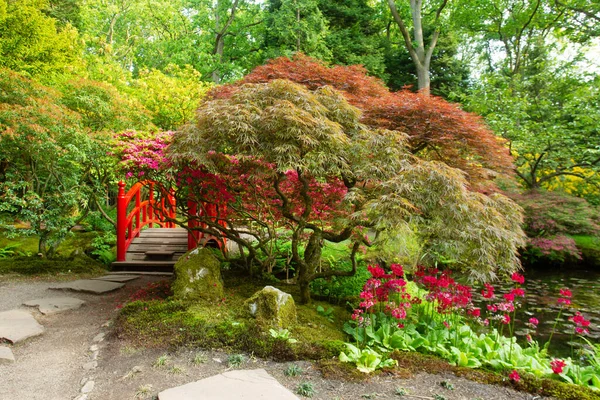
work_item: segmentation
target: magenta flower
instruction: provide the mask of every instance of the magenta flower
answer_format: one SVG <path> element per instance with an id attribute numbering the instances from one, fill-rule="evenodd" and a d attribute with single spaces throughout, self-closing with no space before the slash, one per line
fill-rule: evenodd
<path id="1" fill-rule="evenodd" d="M 563 372 L 563 370 L 566 365 L 565 361 L 557 359 L 556 359 L 552 361 L 551 360 L 550 365 L 552 370 L 555 374 L 559 374 Z"/>
<path id="2" fill-rule="evenodd" d="M 521 378 L 520 377 L 520 376 L 516 370 L 513 370 L 509 375 L 509 379 L 516 382 L 519 382 Z"/>
<path id="3" fill-rule="evenodd" d="M 532 316 L 529 320 L 529 323 L 535 326 L 537 326 L 539 324 L 539 320 L 537 318 L 533 317 Z"/>
<path id="4" fill-rule="evenodd" d="M 524 276 L 516 272 L 511 275 L 511 277 L 512 281 L 517 283 L 519 284 L 523 284 L 525 280 Z"/>
<path id="5" fill-rule="evenodd" d="M 563 288 L 559 290 L 559 292 L 561 297 L 570 298 L 572 297 L 572 293 L 570 289 L 566 288 Z"/>

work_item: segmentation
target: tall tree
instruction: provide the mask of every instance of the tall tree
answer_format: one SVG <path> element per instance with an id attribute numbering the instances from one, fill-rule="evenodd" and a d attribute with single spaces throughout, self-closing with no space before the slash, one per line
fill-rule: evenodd
<path id="1" fill-rule="evenodd" d="M 444 18 L 444 13 L 448 8 L 448 0 L 424 0 L 410 0 L 410 4 L 408 8 L 404 7 L 398 10 L 395 0 L 388 0 L 387 2 L 394 21 L 401 32 L 405 46 L 412 60 L 415 67 L 418 80 L 418 89 L 425 94 L 430 94 L 430 83 L 431 79 L 430 74 L 431 60 L 439 38 L 442 31 L 442 27 Z M 425 34 L 428 30 L 432 31 L 428 39 Z"/>
<path id="2" fill-rule="evenodd" d="M 44 0 L 34 0 L 12 1 L 0 0 L 0 67 L 4 67 L 30 75 L 48 79 L 67 70 L 73 70 L 79 68 L 80 49 L 77 32 L 71 25 L 67 24 L 61 27 L 54 18 L 48 17 L 45 13 L 48 9 L 48 2 Z"/>
<path id="3" fill-rule="evenodd" d="M 266 23 L 267 33 L 265 37 L 265 45 L 268 57 L 275 57 L 283 55 L 290 55 L 295 52 L 300 52 L 324 59 L 331 59 L 330 49 L 326 46 L 325 39 L 328 33 L 328 26 L 327 22 L 318 6 L 318 0 L 272 0 L 269 6 L 269 12 Z"/>

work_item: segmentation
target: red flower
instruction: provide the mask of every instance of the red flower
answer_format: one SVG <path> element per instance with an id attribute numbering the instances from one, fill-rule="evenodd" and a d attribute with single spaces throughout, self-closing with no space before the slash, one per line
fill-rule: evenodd
<path id="1" fill-rule="evenodd" d="M 512 282 L 513 281 L 519 284 L 523 284 L 525 280 L 524 276 L 516 272 L 511 275 Z"/>
<path id="2" fill-rule="evenodd" d="M 386 275 L 384 269 L 380 267 L 378 265 L 376 266 L 368 266 L 367 268 L 371 274 L 374 278 L 380 278 L 385 276 Z"/>
<path id="3" fill-rule="evenodd" d="M 483 297 L 487 299 L 495 298 L 494 297 L 494 287 L 487 283 L 484 284 L 485 288 L 485 289 L 481 291 Z"/>
<path id="4" fill-rule="evenodd" d="M 402 265 L 398 264 L 391 264 L 390 267 L 391 271 L 398 277 L 402 277 L 404 274 L 403 268 Z"/>
<path id="5" fill-rule="evenodd" d="M 566 365 L 565 361 L 557 359 L 556 359 L 552 361 L 551 360 L 550 365 L 552 370 L 555 374 L 559 374 L 563 372 L 563 370 Z"/>
<path id="6" fill-rule="evenodd" d="M 510 291 L 513 296 L 524 297 L 525 297 L 525 292 L 523 288 L 516 288 Z"/>
<path id="7" fill-rule="evenodd" d="M 473 309 L 468 311 L 468 314 L 474 317 L 479 317 L 481 313 L 481 310 L 479 308 L 475 308 Z"/>
<path id="8" fill-rule="evenodd" d="M 450 326 L 448 322 L 447 321 L 443 321 L 443 325 L 448 329 L 450 328 Z"/>
<path id="9" fill-rule="evenodd" d="M 504 299 L 508 302 L 513 302 L 515 297 L 515 296 L 512 292 L 503 295 Z"/>
<path id="10" fill-rule="evenodd" d="M 515 370 L 513 370 L 509 375 L 509 379 L 515 381 L 515 382 L 519 382 L 520 381 L 520 377 L 517 371 Z"/>
<path id="11" fill-rule="evenodd" d="M 505 324 L 509 324 L 511 319 L 510 320 L 510 316 L 508 314 L 504 314 L 503 317 L 502 323 Z"/>
<path id="12" fill-rule="evenodd" d="M 539 320 L 537 318 L 533 317 L 532 316 L 529 320 L 529 323 L 535 326 L 537 326 L 539 324 Z"/>

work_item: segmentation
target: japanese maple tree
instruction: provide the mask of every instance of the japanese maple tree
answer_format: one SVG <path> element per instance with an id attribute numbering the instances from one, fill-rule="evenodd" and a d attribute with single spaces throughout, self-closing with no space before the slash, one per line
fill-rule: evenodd
<path id="1" fill-rule="evenodd" d="M 409 224 L 416 227 L 425 248 L 458 260 L 454 267 L 481 278 L 492 277 L 497 270 L 512 271 L 519 267 L 516 250 L 523 242 L 520 208 L 505 197 L 497 194 L 489 196 L 469 191 L 463 172 L 436 161 L 427 161 L 413 156 L 409 150 L 410 137 L 397 130 L 377 129 L 361 123 L 362 112 L 348 102 L 344 92 L 319 84 L 309 88 L 288 80 L 268 79 L 267 83 L 254 83 L 225 87 L 199 106 L 196 123 L 176 133 L 167 152 L 179 198 L 192 198 L 196 201 L 225 205 L 212 216 L 202 212 L 191 215 L 184 200 L 177 204 L 191 218 L 198 219 L 200 231 L 230 239 L 247 249 L 248 262 L 256 261 L 256 242 L 245 237 L 262 238 L 255 232 L 262 231 L 272 240 L 284 229 L 291 232 L 291 256 L 296 268 L 296 281 L 300 288 L 302 302 L 310 302 L 309 284 L 313 279 L 337 275 L 352 275 L 356 269 L 356 254 L 361 246 L 376 243 L 379 232 L 393 233 Z M 350 240 L 353 269 L 349 271 L 330 269 L 319 271 L 324 241 L 340 242 Z M 364 75 L 363 81 L 372 83 L 372 90 L 379 91 L 383 88 Z M 349 86 L 357 82 L 349 78 Z"/>
<path id="2" fill-rule="evenodd" d="M 462 110 L 457 104 L 450 103 L 439 97 L 416 93 L 406 90 L 391 93 L 380 80 L 367 75 L 366 70 L 360 66 L 338 66 L 328 67 L 316 59 L 299 54 L 292 58 L 280 57 L 258 67 L 236 84 L 222 86 L 212 91 L 212 96 L 217 99 L 230 96 L 239 86 L 248 83 L 262 83 L 277 79 L 287 79 L 298 83 L 313 91 L 324 86 L 330 86 L 340 91 L 348 102 L 362 111 L 360 121 L 373 129 L 383 128 L 407 133 L 410 152 L 422 158 L 441 161 L 464 171 L 472 188 L 479 189 L 493 187 L 491 180 L 497 172 L 502 173 L 512 172 L 513 166 L 508 148 L 504 144 L 504 140 L 494 135 L 479 116 Z"/>

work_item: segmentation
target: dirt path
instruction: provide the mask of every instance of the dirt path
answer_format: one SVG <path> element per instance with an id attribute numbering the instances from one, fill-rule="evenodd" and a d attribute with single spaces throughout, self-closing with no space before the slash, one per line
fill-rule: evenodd
<path id="1" fill-rule="evenodd" d="M 201 351 L 186 349 L 169 355 L 163 350 L 136 349 L 109 336 L 100 340 L 99 333 L 111 331 L 106 325 L 117 313 L 116 305 L 123 303 L 137 289 L 165 277 L 145 276 L 127 284 L 124 288 L 107 294 L 98 295 L 48 290 L 49 282 L 0 282 L 0 311 L 22 308 L 33 311 L 35 317 L 46 329 L 45 334 L 10 346 L 16 358 L 16 363 L 0 365 L 0 400 L 44 400 L 101 399 L 105 400 L 152 399 L 162 390 L 221 373 L 229 369 L 227 362 L 229 355 L 219 351 Z M 450 375 L 421 374 L 409 379 L 380 375 L 360 384 L 324 379 L 310 362 L 294 363 L 303 370 L 298 376 L 288 377 L 283 373 L 292 363 L 277 363 L 245 356 L 239 368 L 250 369 L 263 368 L 294 393 L 303 382 L 311 383 L 314 392 L 313 399 L 399 399 L 397 389 L 403 388 L 409 394 L 401 398 L 414 399 L 432 399 L 463 400 L 530 400 L 541 398 L 500 387 L 480 384 Z M 49 316 L 45 316 L 31 308 L 20 306 L 25 301 L 42 297 L 66 295 L 88 302 L 79 309 Z M 441 382 L 448 382 L 453 389 L 442 387 Z M 81 392 L 90 389 L 87 395 Z"/>

